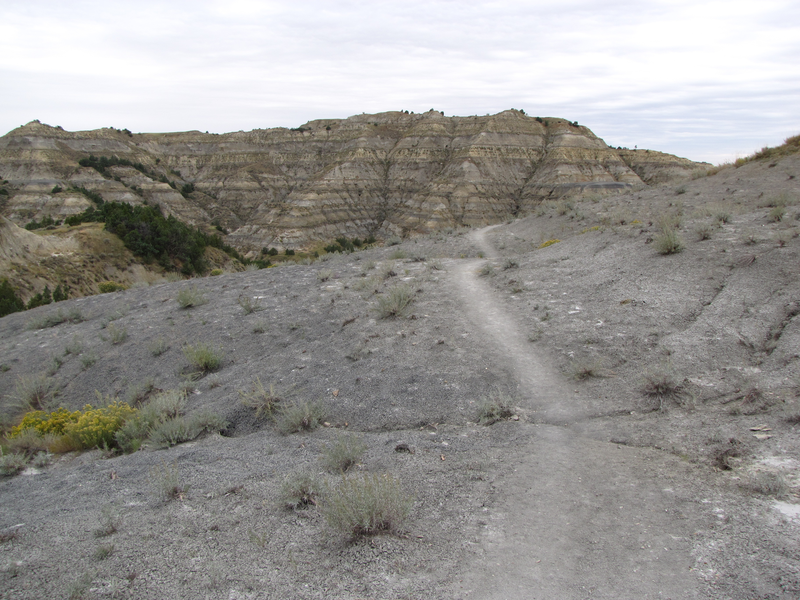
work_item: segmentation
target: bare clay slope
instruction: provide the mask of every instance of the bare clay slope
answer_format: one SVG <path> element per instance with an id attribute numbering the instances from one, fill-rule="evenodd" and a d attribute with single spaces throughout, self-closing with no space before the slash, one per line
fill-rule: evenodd
<path id="1" fill-rule="evenodd" d="M 587 194 L 543 204 L 537 214 L 470 237 L 472 231 L 443 232 L 306 266 L 291 266 L 163 285 L 70 301 L 0 318 L 0 397 L 7 412 L 18 377 L 51 371 L 62 392 L 57 400 L 74 409 L 94 399 L 94 390 L 123 398 L 148 377 L 161 390 L 179 387 L 189 369 L 181 346 L 206 341 L 224 351 L 222 369 L 195 382 L 188 412 L 215 411 L 232 423 L 226 436 L 209 436 L 166 450 L 146 449 L 131 455 L 103 458 L 99 452 L 57 458 L 52 465 L 0 481 L 0 530 L 5 534 L 0 544 L 1 588 L 8 598 L 67 597 L 76 589 L 86 597 L 163 598 L 485 598 L 796 598 L 800 587 L 798 572 L 797 467 L 800 462 L 796 417 L 799 325 L 791 303 L 798 298 L 797 158 L 754 164 L 676 186 L 612 195 Z M 354 470 L 395 475 L 415 501 L 409 519 L 398 533 L 350 542 L 327 527 L 317 508 L 289 512 L 277 505 L 283 476 L 303 468 L 322 473 L 325 447 L 347 431 L 361 436 L 368 449 Z M 248 391 L 256 379 L 273 384 L 289 399 L 321 401 L 330 427 L 285 436 L 241 403 L 239 390 Z M 152 468 L 175 465 L 189 489 L 179 501 L 160 503 L 147 479 Z M 379 319 L 377 301 L 403 282 L 415 292 L 405 319 Z M 679 254 L 661 255 L 655 249 L 659 218 L 676 217 L 685 248 Z M 507 396 L 513 417 L 489 427 L 475 424 L 483 399 Z M 671 368 L 675 388 L 661 398 L 643 392 L 643 374 L 657 368 Z M 75 307 L 87 320 L 45 329 L 26 329 L 29 320 Z M 175 299 L 180 289 L 194 285 L 208 296 L 208 304 L 181 310 Z M 121 517 L 116 533 L 96 539 L 105 509 Z M 770 495 L 757 474 L 770 473 L 787 486 Z M 695 228 L 731 215 L 704 240 L 695 239 Z M 112 344 L 108 324 L 127 330 L 127 340 Z M 240 296 L 264 307 L 246 315 Z M 170 348 L 156 357 L 149 348 L 160 339 Z M 780 222 L 767 204 L 785 205 Z M 63 353 L 78 339 L 82 354 Z M 113 546 L 107 558 L 98 558 L 99 546 Z M 334 484 L 340 476 L 325 472 L 323 479 Z"/>
<path id="2" fill-rule="evenodd" d="M 72 133 L 34 121 L 0 138 L 0 176 L 9 181 L 10 196 L 1 213 L 21 225 L 36 217 L 62 218 L 89 207 L 89 201 L 71 188 L 78 186 L 97 192 L 106 200 L 155 203 L 187 223 L 206 226 L 216 223 L 230 232 L 225 241 L 244 251 L 259 251 L 269 245 L 296 247 L 342 235 L 365 237 L 427 232 L 444 227 L 495 223 L 528 211 L 543 199 L 577 187 L 618 188 L 677 177 L 684 178 L 701 164 L 669 155 L 642 151 L 621 157 L 625 151 L 610 148 L 587 128 L 559 118 L 534 118 L 514 109 L 488 116 L 448 117 L 434 110 L 421 114 L 394 112 L 312 121 L 296 129 L 273 128 L 217 135 L 194 132 L 167 134 L 138 134 L 112 129 Z M 100 172 L 77 164 L 91 154 L 128 161 Z M 64 191 L 52 193 L 56 185 Z"/>

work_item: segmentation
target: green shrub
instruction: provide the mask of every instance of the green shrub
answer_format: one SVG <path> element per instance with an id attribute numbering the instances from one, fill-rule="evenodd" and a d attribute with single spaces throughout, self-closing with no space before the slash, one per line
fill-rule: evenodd
<path id="1" fill-rule="evenodd" d="M 202 305 L 208 302 L 207 296 L 202 292 L 198 290 L 195 286 L 184 288 L 177 293 L 176 299 L 180 307 L 185 309 Z"/>
<path id="2" fill-rule="evenodd" d="M 224 357 L 223 351 L 219 348 L 215 348 L 208 344 L 202 342 L 192 345 L 188 345 L 183 348 L 184 355 L 190 363 L 197 371 L 201 375 L 216 371 L 221 367 Z"/>
<path id="3" fill-rule="evenodd" d="M 305 430 L 312 430 L 318 427 L 325 420 L 325 409 L 321 402 L 294 401 L 289 403 L 284 403 L 280 408 L 277 420 L 278 429 L 285 434 L 293 433 Z"/>
<path id="4" fill-rule="evenodd" d="M 408 256 L 406 252 L 404 250 L 400 249 L 396 249 L 389 255 L 389 259 L 396 260 L 404 259 Z"/>
<path id="5" fill-rule="evenodd" d="M 210 272 L 210 276 L 218 276 L 223 274 L 224 272 L 222 269 L 216 268 Z"/>
<path id="6" fill-rule="evenodd" d="M 110 281 L 103 281 L 98 284 L 98 288 L 101 293 L 110 293 L 120 291 L 127 289 L 125 285 Z"/>
<path id="7" fill-rule="evenodd" d="M 5 277 L 0 283 L 0 317 L 16 312 L 24 310 L 25 306 L 22 300 L 18 297 L 8 281 Z"/>
<path id="8" fill-rule="evenodd" d="M 92 351 L 91 353 L 85 354 L 81 356 L 81 361 L 82 369 L 85 370 L 89 368 L 94 365 L 98 361 L 98 357 L 96 353 Z"/>
<path id="9" fill-rule="evenodd" d="M 345 473 L 351 466 L 355 465 L 367 449 L 366 445 L 361 438 L 351 435 L 339 435 L 334 443 L 328 445 L 323 451 L 322 461 L 325 468 L 332 472 L 339 473 Z"/>
<path id="10" fill-rule="evenodd" d="M 387 474 L 368 474 L 361 476 L 344 476 L 338 484 L 326 490 L 319 507 L 328 525 L 335 530 L 352 537 L 366 536 L 398 530 L 408 515 L 413 505 L 413 501 L 403 490 L 398 480 Z"/>
<path id="11" fill-rule="evenodd" d="M 666 226 L 662 229 L 661 233 L 656 235 L 653 240 L 655 249 L 659 254 L 666 255 L 678 253 L 684 249 L 683 243 L 676 229 Z"/>
<path id="12" fill-rule="evenodd" d="M 392 318 L 404 316 L 414 299 L 414 293 L 410 286 L 403 284 L 394 286 L 386 293 L 378 297 L 378 302 L 377 311 L 380 318 Z"/>

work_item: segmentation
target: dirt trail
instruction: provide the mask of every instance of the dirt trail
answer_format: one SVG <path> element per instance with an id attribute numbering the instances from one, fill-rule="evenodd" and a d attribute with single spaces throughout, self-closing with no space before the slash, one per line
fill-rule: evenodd
<path id="1" fill-rule="evenodd" d="M 517 402 L 527 402 L 531 423 L 516 423 L 517 448 L 503 459 L 508 468 L 495 479 L 495 495 L 473 562 L 469 567 L 457 595 L 464 598 L 530 599 L 627 598 L 702 598 L 700 583 L 693 573 L 692 534 L 707 517 L 686 490 L 688 465 L 657 450 L 626 447 L 586 438 L 567 427 L 582 415 L 570 408 L 576 392 L 527 341 L 519 325 L 508 315 L 476 273 L 482 261 L 468 261 L 456 267 L 452 279 L 481 338 L 496 349 L 498 361 L 511 366 L 518 386 Z M 485 238 L 488 228 L 475 232 L 473 239 L 489 258 L 500 258 Z"/>

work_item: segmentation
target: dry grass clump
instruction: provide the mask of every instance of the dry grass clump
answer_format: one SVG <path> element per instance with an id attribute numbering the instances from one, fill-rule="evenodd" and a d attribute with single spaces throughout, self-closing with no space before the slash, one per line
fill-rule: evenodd
<path id="1" fill-rule="evenodd" d="M 184 355 L 190 363 L 198 371 L 194 374 L 201 376 L 217 370 L 221 367 L 224 357 L 223 351 L 206 343 L 198 343 L 193 345 L 188 345 L 183 348 Z"/>
<path id="2" fill-rule="evenodd" d="M 281 405 L 276 421 L 277 426 L 280 431 L 286 434 L 312 430 L 320 426 L 324 421 L 326 414 L 323 404 L 320 402 L 295 401 Z"/>
<path id="3" fill-rule="evenodd" d="M 43 374 L 38 375 L 29 376 L 23 375 L 18 377 L 14 390 L 10 396 L 14 409 L 18 412 L 38 411 L 36 410 L 49 411 L 52 407 L 53 401 L 60 391 L 56 380 Z"/>
<path id="4" fill-rule="evenodd" d="M 52 312 L 41 316 L 35 317 L 28 321 L 27 328 L 33 330 L 54 327 L 66 322 L 73 323 L 78 323 L 83 322 L 84 318 L 80 310 L 76 308 L 72 308 L 66 311 L 60 308 L 56 312 Z"/>
<path id="5" fill-rule="evenodd" d="M 760 471 L 751 475 L 745 486 L 755 492 L 766 496 L 781 497 L 788 493 L 789 487 L 784 476 L 779 473 L 768 471 Z"/>
<path id="6" fill-rule="evenodd" d="M 670 363 L 665 363 L 661 365 L 645 372 L 641 389 L 643 393 L 658 400 L 659 404 L 659 410 L 663 411 L 665 401 L 671 399 L 678 401 L 679 403 L 683 392 L 681 382 L 675 374 L 674 369 Z"/>
<path id="7" fill-rule="evenodd" d="M 367 449 L 366 445 L 361 438 L 351 435 L 340 435 L 334 443 L 328 445 L 323 451 L 322 462 L 326 469 L 332 472 L 339 473 L 343 473 L 356 464 Z"/>
<path id="8" fill-rule="evenodd" d="M 613 373 L 605 369 L 605 362 L 599 359 L 594 361 L 574 360 L 570 363 L 569 374 L 571 378 L 581 381 L 589 378 L 612 377 Z"/>
<path id="9" fill-rule="evenodd" d="M 282 400 L 275 390 L 274 385 L 270 382 L 269 389 L 265 388 L 258 377 L 249 392 L 239 391 L 240 398 L 242 403 L 249 408 L 255 409 L 257 419 L 264 415 L 271 417 L 276 407 Z"/>
<path id="10" fill-rule="evenodd" d="M 193 287 L 184 288 L 179 291 L 176 297 L 176 300 L 180 306 L 180 307 L 185 309 L 202 305 L 208 302 L 207 296 L 202 292 L 198 290 L 196 286 L 191 286 Z"/>
<path id="11" fill-rule="evenodd" d="M 261 304 L 259 300 L 248 295 L 241 294 L 237 300 L 238 303 L 242 308 L 245 314 L 251 314 L 254 312 L 260 311 L 264 309 L 263 305 Z"/>
<path id="12" fill-rule="evenodd" d="M 654 237 L 653 241 L 655 249 L 659 254 L 666 255 L 678 253 L 684 249 L 684 245 L 676 229 L 668 226 L 663 226 L 661 232 Z"/>
<path id="13" fill-rule="evenodd" d="M 295 510 L 317 505 L 317 500 L 322 490 L 323 485 L 319 477 L 314 473 L 307 471 L 299 471 L 287 475 L 282 482 L 280 490 L 280 501 L 286 507 Z"/>
<path id="14" fill-rule="evenodd" d="M 150 468 L 148 474 L 148 478 L 150 485 L 158 499 L 165 502 L 175 499 L 183 499 L 187 491 L 187 487 L 183 482 L 176 462 L 169 464 L 163 461 L 161 463 Z"/>
<path id="15" fill-rule="evenodd" d="M 511 400 L 499 392 L 488 398 L 484 398 L 479 407 L 476 420 L 479 424 L 488 426 L 500 421 L 510 419 L 514 413 L 511 407 Z"/>
<path id="16" fill-rule="evenodd" d="M 414 293 L 410 286 L 402 284 L 391 288 L 384 294 L 378 297 L 378 301 L 377 312 L 379 317 L 383 319 L 388 318 L 398 318 L 404 316 L 414 299 Z"/>
<path id="17" fill-rule="evenodd" d="M 413 505 L 413 500 L 403 490 L 399 480 L 388 474 L 367 474 L 358 476 L 343 476 L 338 484 L 327 489 L 319 506 L 321 513 L 331 528 L 351 537 L 359 537 L 397 531 L 406 519 Z"/>

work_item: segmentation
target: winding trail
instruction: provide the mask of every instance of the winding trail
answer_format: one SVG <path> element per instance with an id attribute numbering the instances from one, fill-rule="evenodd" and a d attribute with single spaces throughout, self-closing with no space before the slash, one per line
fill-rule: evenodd
<path id="1" fill-rule="evenodd" d="M 568 427 L 582 416 L 573 408 L 575 392 L 526 339 L 524 330 L 504 309 L 477 273 L 481 260 L 463 261 L 454 269 L 451 281 L 477 329 L 477 337 L 494 348 L 498 361 L 511 368 L 518 386 L 518 402 L 527 402 L 532 423 L 518 423 L 515 450 L 503 460 L 512 464 L 494 480 L 494 498 L 471 565 L 465 565 L 465 575 L 454 595 L 460 598 L 562 600 L 599 598 L 640 600 L 654 598 L 688 599 L 702 597 L 700 581 L 692 571 L 695 561 L 692 555 L 694 528 L 707 517 L 684 490 L 686 465 L 674 457 L 652 449 L 633 448 L 586 438 Z M 491 227 L 473 232 L 473 239 L 491 260 L 500 258 L 485 237 Z"/>

